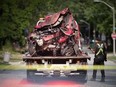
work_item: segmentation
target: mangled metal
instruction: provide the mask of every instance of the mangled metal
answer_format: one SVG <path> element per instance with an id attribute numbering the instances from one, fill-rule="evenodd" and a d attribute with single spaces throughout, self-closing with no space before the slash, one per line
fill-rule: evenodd
<path id="1" fill-rule="evenodd" d="M 81 49 L 80 34 L 79 27 L 77 23 L 73 17 L 72 14 L 68 8 L 65 9 L 57 13 L 53 13 L 55 14 L 45 16 L 45 18 L 40 18 L 38 22 L 36 24 L 35 28 L 31 34 L 29 35 L 28 40 L 28 45 L 29 43 L 28 49 L 31 56 L 76 56 L 81 55 Z"/>

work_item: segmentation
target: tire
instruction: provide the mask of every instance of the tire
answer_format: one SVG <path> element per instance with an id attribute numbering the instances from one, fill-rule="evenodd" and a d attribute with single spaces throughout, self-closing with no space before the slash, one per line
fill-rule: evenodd
<path id="1" fill-rule="evenodd" d="M 44 82 L 45 78 L 45 76 L 36 75 L 35 73 L 37 73 L 37 70 L 27 70 L 27 81 L 29 82 L 36 83 L 40 83 Z"/>
<path id="2" fill-rule="evenodd" d="M 35 73 L 37 71 L 33 70 L 27 70 L 27 81 L 28 81 L 34 82 L 35 80 L 35 76 L 36 78 Z"/>
<path id="3" fill-rule="evenodd" d="M 72 73 L 79 73 L 79 75 L 69 75 L 68 78 L 75 81 L 85 83 L 87 82 L 87 70 L 78 70 L 76 71 L 72 71 Z"/>

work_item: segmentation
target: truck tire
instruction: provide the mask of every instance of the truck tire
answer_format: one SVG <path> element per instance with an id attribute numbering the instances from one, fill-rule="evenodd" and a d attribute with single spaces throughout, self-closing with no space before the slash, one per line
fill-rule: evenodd
<path id="1" fill-rule="evenodd" d="M 35 72 L 37 71 L 33 70 L 27 70 L 27 81 L 29 81 L 33 82 L 34 81 L 36 76 L 35 77 Z"/>
<path id="2" fill-rule="evenodd" d="M 79 73 L 79 75 L 72 75 L 68 76 L 69 78 L 69 79 L 79 82 L 85 82 L 83 83 L 87 82 L 87 70 L 76 70 L 78 71 L 73 71 L 73 73 Z"/>

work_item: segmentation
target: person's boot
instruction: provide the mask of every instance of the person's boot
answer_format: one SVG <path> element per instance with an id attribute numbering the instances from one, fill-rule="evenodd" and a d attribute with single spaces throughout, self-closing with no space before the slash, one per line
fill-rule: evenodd
<path id="1" fill-rule="evenodd" d="M 91 78 L 90 81 L 96 81 L 96 78 Z"/>
<path id="2" fill-rule="evenodd" d="M 105 78 L 101 78 L 100 82 L 105 82 Z"/>

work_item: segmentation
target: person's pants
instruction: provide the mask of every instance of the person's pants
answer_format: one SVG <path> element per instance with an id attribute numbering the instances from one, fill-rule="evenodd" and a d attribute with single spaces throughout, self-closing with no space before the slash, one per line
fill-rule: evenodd
<path id="1" fill-rule="evenodd" d="M 101 78 L 104 79 L 105 77 L 105 73 L 104 69 L 102 69 L 101 69 L 100 69 L 100 67 L 101 65 L 101 68 L 104 68 L 102 67 L 104 66 L 104 62 L 96 63 L 94 62 L 93 66 L 94 64 L 95 66 L 95 67 L 93 71 L 93 78 L 96 79 L 97 70 L 96 67 L 98 68 L 101 70 Z M 98 66 L 99 67 L 96 66 L 97 64 Z"/>

